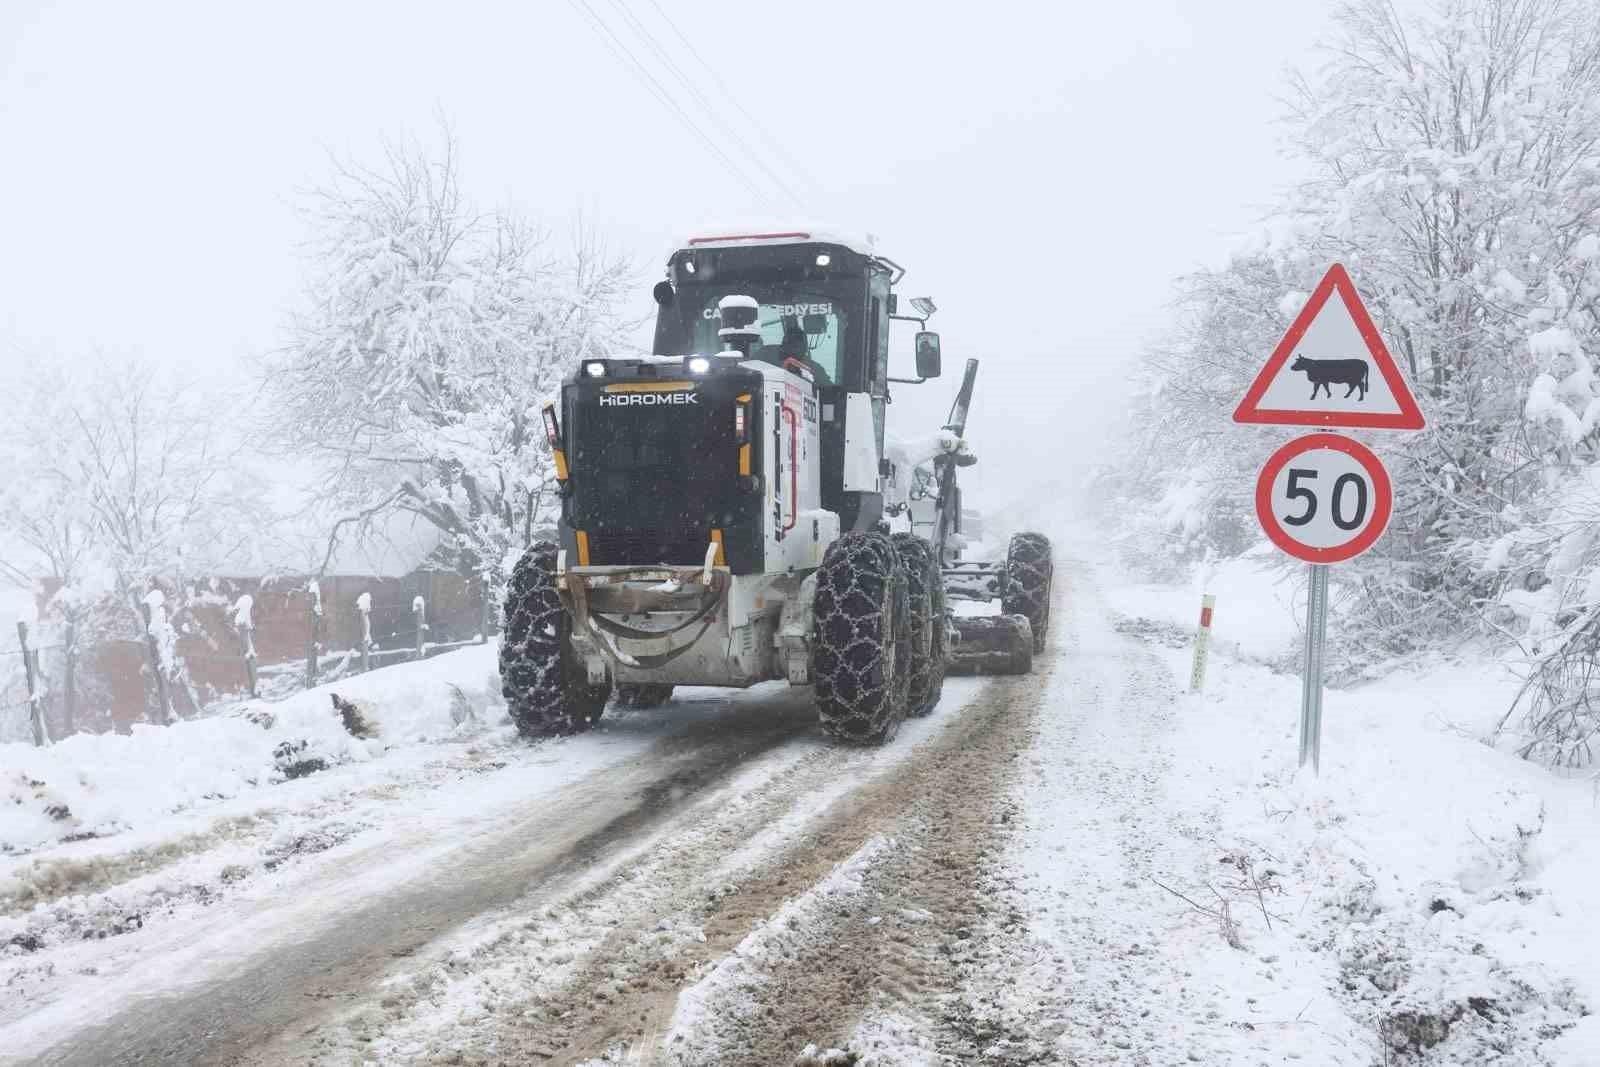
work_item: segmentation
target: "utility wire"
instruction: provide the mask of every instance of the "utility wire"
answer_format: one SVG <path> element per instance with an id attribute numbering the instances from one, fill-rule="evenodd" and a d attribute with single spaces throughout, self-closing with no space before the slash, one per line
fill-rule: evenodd
<path id="1" fill-rule="evenodd" d="M 702 110 L 773 183 L 802 211 L 806 205 L 781 176 L 768 165 L 761 153 L 753 149 L 738 130 L 737 126 L 725 120 L 715 106 L 684 72 L 646 26 L 636 17 L 623 0 L 611 0 L 612 4 L 645 42 L 666 68 L 699 104 Z"/>
<path id="2" fill-rule="evenodd" d="M 787 153 L 779 142 L 768 134 L 761 122 L 744 107 L 714 66 L 701 55 L 692 42 L 669 16 L 658 0 L 648 0 L 660 17 L 671 29 L 701 67 L 709 72 L 724 96 L 750 124 L 789 170 L 800 177 L 805 184 L 814 190 L 821 188 L 803 166 Z"/>
<path id="3" fill-rule="evenodd" d="M 702 130 L 649 72 L 592 8 L 586 0 L 569 0 L 573 7 L 590 20 L 592 26 L 615 56 L 629 67 L 656 99 L 677 116 L 729 169 L 755 196 L 770 206 L 770 197 L 756 185 L 742 169 Z"/>

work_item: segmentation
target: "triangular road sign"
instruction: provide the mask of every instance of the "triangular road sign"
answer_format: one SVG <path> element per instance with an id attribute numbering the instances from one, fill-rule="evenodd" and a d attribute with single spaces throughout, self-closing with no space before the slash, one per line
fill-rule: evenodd
<path id="1" fill-rule="evenodd" d="M 1234 412 L 1233 421 L 1247 423 L 1408 430 L 1422 430 L 1425 421 L 1414 397 L 1342 265 L 1334 264 L 1314 291 Z"/>

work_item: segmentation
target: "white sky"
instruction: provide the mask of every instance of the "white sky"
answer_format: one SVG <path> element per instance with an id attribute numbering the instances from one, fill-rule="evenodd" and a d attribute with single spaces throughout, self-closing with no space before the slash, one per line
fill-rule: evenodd
<path id="1" fill-rule="evenodd" d="M 381 135 L 435 136 L 437 114 L 456 128 L 468 189 L 484 202 L 512 204 L 560 229 L 579 211 L 641 264 L 637 311 L 650 313 L 649 290 L 672 243 L 707 220 L 771 212 L 628 74 L 568 2 L 276 2 L 269 4 L 2 0 L 0 33 L 0 370 L 71 358 L 91 347 L 134 352 L 206 375 L 236 373 L 276 342 L 279 323 L 297 297 L 295 190 L 322 179 L 328 151 L 371 159 Z M 942 382 L 897 392 L 896 430 L 923 433 L 943 414 L 966 356 L 983 359 L 972 431 L 987 496 L 1011 496 L 1053 464 L 1100 459 L 1133 352 L 1163 324 L 1173 275 L 1222 258 L 1292 172 L 1276 152 L 1283 68 L 1305 62 L 1328 13 L 1323 3 L 1132 0 L 1108 3 L 876 4 L 830 0 L 780 5 L 704 0 L 661 1 L 765 130 L 815 179 L 802 213 L 878 235 L 881 249 L 911 270 L 901 292 L 936 296 L 948 374 Z M 648 0 L 586 0 L 621 33 L 629 32 L 615 5 L 624 1 L 688 70 L 697 70 Z"/>

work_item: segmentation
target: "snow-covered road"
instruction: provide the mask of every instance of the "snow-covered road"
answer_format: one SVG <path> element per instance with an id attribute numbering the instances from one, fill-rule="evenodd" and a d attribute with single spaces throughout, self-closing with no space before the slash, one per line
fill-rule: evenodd
<path id="1" fill-rule="evenodd" d="M 307 794 L 282 861 L 145 913 L 142 923 L 0 959 L 0 1059 L 53 1063 L 353 1063 L 926 1064 L 1375 1062 L 1430 1025 L 1429 995 L 1451 1036 L 1429 1047 L 1444 1062 L 1480 1062 L 1483 1047 L 1511 1049 L 1513 1062 L 1541 1062 L 1543 1041 L 1572 1035 L 1585 1006 L 1569 983 L 1531 970 L 1486 933 L 1474 953 L 1501 1001 L 1461 988 L 1410 989 L 1373 957 L 1379 928 L 1397 955 L 1443 970 L 1464 965 L 1453 941 L 1438 943 L 1425 900 L 1441 893 L 1466 916 L 1535 898 L 1483 889 L 1483 910 L 1387 856 L 1357 855 L 1344 808 L 1291 775 L 1286 678 L 1242 661 L 1219 668 L 1218 694 L 1201 703 L 1179 692 L 1170 633 L 1113 612 L 1091 561 L 1060 557 L 1050 649 L 1029 678 L 952 679 L 940 707 L 879 750 L 839 748 L 818 736 L 805 693 L 771 685 L 731 698 L 691 690 L 661 712 L 622 712 L 589 735 L 529 747 L 493 730 L 360 789 Z M 217 866 L 249 826 L 196 843 L 178 864 Z M 91 902 L 156 877 L 112 861 Z M 1349 903 L 1366 881 L 1382 878 L 1397 900 Z M 1508 1023 L 1511 989 L 1530 1026 Z M 1504 920 L 1526 935 L 1531 909 Z"/>

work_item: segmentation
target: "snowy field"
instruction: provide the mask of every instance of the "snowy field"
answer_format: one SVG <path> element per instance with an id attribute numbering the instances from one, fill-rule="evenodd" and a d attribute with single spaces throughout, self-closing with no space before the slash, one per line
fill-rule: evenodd
<path id="1" fill-rule="evenodd" d="M 1164 800 L 1193 830 L 1187 865 L 1152 873 L 1180 906 L 1177 924 L 1162 931 L 1157 952 L 1228 994 L 1218 1006 L 1237 1026 L 1227 1056 L 1215 1050 L 1203 1060 L 1235 1062 L 1281 1052 L 1319 1063 L 1368 1063 L 1413 1053 L 1444 1063 L 1600 1063 L 1600 1021 L 1589 1014 L 1600 1001 L 1600 801 L 1593 776 L 1563 779 L 1483 742 L 1516 693 L 1517 678 L 1494 660 L 1468 658 L 1326 694 L 1321 776 L 1296 770 L 1300 677 L 1260 665 L 1295 654 L 1304 593 L 1268 570 L 1241 560 L 1203 582 L 1218 598 L 1213 655 L 1204 695 L 1189 695 L 1189 638 L 1198 612 L 1199 586 L 1127 585 L 1103 571 L 1121 630 L 1144 637 L 1170 676 L 1174 704 L 1171 775 Z"/>

